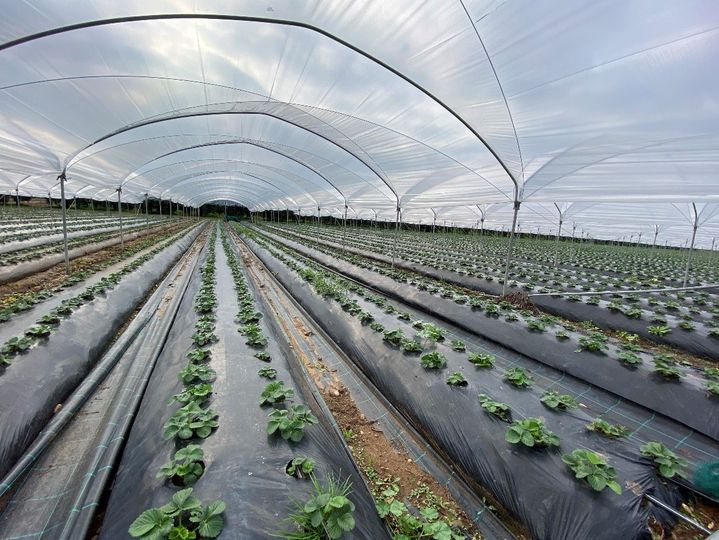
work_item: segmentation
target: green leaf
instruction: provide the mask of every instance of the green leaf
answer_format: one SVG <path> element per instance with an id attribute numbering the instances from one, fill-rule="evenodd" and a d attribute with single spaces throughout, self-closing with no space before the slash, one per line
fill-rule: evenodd
<path id="1" fill-rule="evenodd" d="M 153 508 L 145 511 L 136 518 L 130 526 L 128 531 L 130 535 L 135 538 L 151 539 L 160 538 L 165 535 L 169 531 L 173 524 L 172 518 L 159 509 Z"/>

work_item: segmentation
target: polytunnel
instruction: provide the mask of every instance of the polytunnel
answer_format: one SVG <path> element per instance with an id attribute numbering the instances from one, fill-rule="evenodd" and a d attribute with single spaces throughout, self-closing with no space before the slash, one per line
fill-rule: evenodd
<path id="1" fill-rule="evenodd" d="M 718 368 L 719 354 L 719 6 L 710 0 L 660 1 L 348 0 L 73 1 L 30 0 L 3 6 L 0 32 L 0 361 L 0 538 L 487 538 L 492 539 L 713 538 L 719 521 Z M 75 440 L 80 441 L 69 471 L 55 472 Z"/>

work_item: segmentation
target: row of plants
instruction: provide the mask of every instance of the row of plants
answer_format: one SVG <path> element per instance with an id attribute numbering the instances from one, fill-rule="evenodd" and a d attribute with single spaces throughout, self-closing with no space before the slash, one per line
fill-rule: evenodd
<path id="1" fill-rule="evenodd" d="M 168 503 L 162 506 L 145 510 L 133 521 L 128 530 L 131 537 L 146 540 L 191 540 L 217 537 L 223 531 L 225 503 L 220 499 L 205 506 L 193 493 L 193 486 L 203 477 L 208 465 L 201 445 L 197 443 L 211 436 L 219 424 L 219 416 L 210 403 L 214 389 L 212 383 L 217 375 L 210 366 L 211 352 L 210 346 L 218 340 L 215 333 L 217 297 L 215 290 L 216 257 L 215 248 L 217 234 L 214 228 L 209 241 L 207 257 L 200 270 L 201 284 L 194 300 L 194 309 L 197 316 L 191 347 L 187 354 L 188 363 L 178 375 L 185 389 L 172 397 L 171 403 L 179 406 L 165 423 L 162 436 L 166 440 L 174 440 L 176 449 L 168 462 L 164 464 L 158 472 L 156 477 L 165 479 L 173 486 L 184 488 L 176 492 Z"/>
<path id="2" fill-rule="evenodd" d="M 692 333 L 699 325 L 709 336 L 719 338 L 719 296 L 701 291 L 681 291 L 673 293 L 651 293 L 643 296 L 638 293 L 582 296 L 576 294 L 565 297 L 572 302 L 582 302 L 636 319 L 645 319 L 649 322 L 647 330 L 650 334 L 663 336 L 675 329 Z M 575 290 L 579 292 L 667 287 L 678 284 L 660 282 L 653 273 L 650 281 L 640 280 L 631 275 L 621 277 L 604 275 L 593 272 L 580 272 L 528 263 L 518 260 L 510 272 L 509 286 L 520 287 L 529 292 L 544 293 Z M 401 259 L 439 269 L 501 283 L 503 278 L 501 261 L 485 261 L 474 265 L 470 263 L 473 254 L 465 246 L 453 248 L 451 256 L 441 250 L 435 242 L 415 243 L 419 237 L 415 235 L 398 243 L 399 255 Z M 294 226 L 273 227 L 273 231 L 295 233 L 320 241 L 339 243 L 344 242 L 343 232 L 323 228 L 319 233 L 316 228 L 306 227 L 296 231 Z M 394 240 L 378 240 L 376 235 L 355 231 L 355 237 L 350 236 L 350 244 L 358 248 L 386 255 L 389 248 L 394 246 Z M 533 264 L 535 268 L 528 270 L 521 268 L 527 264 Z M 487 273 L 487 268 L 495 268 L 495 272 Z M 557 277 L 557 273 L 565 274 L 563 278 Z"/>
<path id="3" fill-rule="evenodd" d="M 411 285 L 422 291 L 449 299 L 460 305 L 465 305 L 473 311 L 482 312 L 488 317 L 501 318 L 509 323 L 524 325 L 527 330 L 536 333 L 544 333 L 551 329 L 557 341 L 567 341 L 576 343 L 576 350 L 597 353 L 619 362 L 631 372 L 653 374 L 659 377 L 680 382 L 688 373 L 702 375 L 707 397 L 719 396 L 718 380 L 713 368 L 704 368 L 700 371 L 693 369 L 691 365 L 678 362 L 673 354 L 662 352 L 651 352 L 641 346 L 638 334 L 619 332 L 614 338 L 590 322 L 580 323 L 571 323 L 550 315 L 536 313 L 526 309 L 519 309 L 512 303 L 463 289 L 427 277 L 418 277 L 407 272 L 394 269 L 390 266 L 376 261 L 371 261 L 356 255 L 349 255 L 329 250 L 325 247 L 315 244 L 311 246 L 325 254 L 345 260 L 360 267 L 391 278 L 400 283 Z M 638 368 L 644 364 L 645 359 L 651 360 L 654 366 L 651 371 Z M 286 247 L 266 236 L 262 237 L 280 250 Z"/>
<path id="4" fill-rule="evenodd" d="M 153 258 L 160 252 L 176 242 L 176 238 L 172 237 L 145 254 L 124 265 L 120 270 L 100 279 L 96 284 L 88 286 L 75 296 L 62 301 L 60 305 L 38 319 L 35 324 L 24 331 L 23 335 L 11 338 L 0 346 L 0 367 L 11 365 L 14 358 L 40 342 L 46 341 L 59 327 L 63 320 L 67 318 L 76 310 L 82 306 L 91 302 L 96 297 L 102 295 L 116 287 L 125 276 L 137 270 L 144 264 Z"/>
<path id="5" fill-rule="evenodd" d="M 3 253 L 0 259 L 0 266 L 10 266 L 42 258 L 46 256 L 64 252 L 64 245 L 63 240 L 58 240 L 38 245 L 24 248 L 20 247 L 16 250 L 7 253 Z M 119 228 L 111 231 L 88 235 L 72 239 L 68 239 L 68 249 L 70 250 L 92 244 L 103 242 L 110 239 L 120 237 Z M 144 228 L 144 222 L 138 222 L 131 227 L 127 228 L 123 225 L 123 234 L 128 234 Z"/>
<path id="6" fill-rule="evenodd" d="M 443 343 L 457 353 L 466 353 L 467 360 L 478 369 L 496 369 L 494 355 L 468 351 L 465 344 L 458 340 L 446 340 L 447 332 L 436 325 L 417 320 L 412 321 L 411 315 L 403 313 L 382 298 L 361 286 L 334 276 L 307 260 L 297 263 L 295 254 L 288 255 L 256 235 L 254 240 L 308 282 L 320 296 L 334 300 L 350 315 L 359 319 L 362 324 L 381 334 L 384 341 L 405 354 L 419 354 L 425 351 L 425 343 Z M 483 410 L 509 425 L 506 430 L 505 441 L 535 449 L 560 447 L 560 438 L 548 428 L 544 419 L 539 417 L 513 418 L 511 406 L 497 401 L 487 394 L 480 394 L 478 398 Z M 584 480 L 595 490 L 600 491 L 607 487 L 620 494 L 621 488 L 615 479 L 616 473 L 601 453 L 579 448 L 563 456 L 563 460 L 579 480 Z M 659 441 L 648 441 L 640 446 L 639 453 L 652 459 L 660 476 L 670 478 L 683 475 L 688 463 Z M 350 292 L 379 307 L 385 313 L 396 313 L 399 320 L 406 322 L 419 332 L 414 338 L 408 337 L 401 328 L 389 330 L 378 324 L 372 315 L 350 297 Z M 573 396 L 546 389 L 539 398 L 541 403 L 549 409 L 559 412 L 577 408 L 581 405 Z M 588 430 L 609 438 L 622 438 L 631 435 L 629 428 L 597 418 L 585 427 Z M 513 367 L 503 371 L 502 379 L 519 390 L 526 390 L 536 383 L 528 369 Z M 441 351 L 435 350 L 420 355 L 420 363 L 427 370 L 446 369 L 447 359 Z M 468 386 L 468 381 L 461 372 L 451 372 L 446 380 L 449 386 Z"/>
<path id="7" fill-rule="evenodd" d="M 52 223 L 29 223 L 23 226 L 14 226 L 11 231 L 0 226 L 0 244 L 4 244 L 27 241 L 54 235 L 62 234 L 63 229 L 61 221 Z M 68 233 L 108 229 L 119 227 L 117 218 L 100 218 L 96 220 L 90 220 L 76 221 L 72 219 L 68 219 L 67 224 L 67 229 Z M 145 224 L 144 215 L 142 218 L 138 217 L 123 219 L 123 229 L 126 225 L 129 227 Z M 154 223 L 160 220 L 154 216 L 151 220 Z"/>
<path id="8" fill-rule="evenodd" d="M 124 251 L 110 258 L 92 264 L 70 274 L 56 287 L 49 289 L 42 289 L 38 291 L 5 296 L 0 302 L 0 324 L 8 321 L 18 314 L 29 310 L 54 296 L 62 290 L 80 283 L 100 271 L 121 262 L 150 247 L 166 240 L 176 241 L 187 232 L 189 225 L 184 224 L 163 232 L 157 236 L 139 240 L 130 247 L 126 247 Z"/>
<path id="9" fill-rule="evenodd" d="M 309 479 L 313 485 L 309 499 L 292 501 L 293 509 L 283 523 L 287 528 L 277 532 L 275 536 L 289 540 L 323 538 L 338 539 L 355 528 L 355 505 L 350 499 L 352 485 L 349 480 L 341 481 L 332 473 L 326 475 L 324 483 L 316 475 L 316 464 L 310 457 L 296 454 L 286 466 L 286 474 L 298 479 Z M 305 430 L 317 424 L 319 419 L 305 405 L 292 403 L 296 392 L 278 378 L 278 371 L 267 364 L 258 369 L 258 376 L 267 380 L 259 396 L 258 406 L 269 410 L 266 431 L 268 435 L 281 438 L 291 445 L 298 443 L 304 438 Z M 236 319 L 238 331 L 246 337 L 248 346 L 259 350 L 254 356 L 263 363 L 271 363 L 271 357 L 266 351 L 268 340 L 261 328 L 262 313 L 256 308 L 254 297 L 242 272 L 240 263 L 232 248 L 225 230 L 221 229 L 223 246 L 233 278 L 239 309 Z"/>

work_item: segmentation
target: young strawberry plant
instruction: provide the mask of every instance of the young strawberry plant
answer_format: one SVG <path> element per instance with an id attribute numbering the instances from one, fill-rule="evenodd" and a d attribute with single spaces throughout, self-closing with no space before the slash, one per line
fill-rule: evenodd
<path id="1" fill-rule="evenodd" d="M 383 335 L 383 340 L 395 346 L 399 346 L 405 338 L 405 336 L 402 329 L 396 329 L 391 331 L 385 331 Z"/>
<path id="2" fill-rule="evenodd" d="M 429 353 L 422 356 L 420 360 L 422 366 L 427 369 L 440 369 L 446 367 L 446 359 L 443 354 L 436 351 Z"/>
<path id="3" fill-rule="evenodd" d="M 260 406 L 270 405 L 282 402 L 293 397 L 294 397 L 294 390 L 290 388 L 284 388 L 284 381 L 274 381 L 267 384 L 261 394 Z"/>
<path id="4" fill-rule="evenodd" d="M 488 412 L 496 416 L 503 421 L 507 422 L 511 422 L 511 412 L 509 406 L 503 403 L 492 400 L 487 394 L 479 394 L 478 397 L 481 407 L 485 409 Z"/>
<path id="5" fill-rule="evenodd" d="M 654 335 L 659 336 L 663 336 L 671 332 L 671 328 L 664 325 L 656 325 L 652 326 L 647 327 L 648 332 Z"/>
<path id="6" fill-rule="evenodd" d="M 464 352 L 466 349 L 465 343 L 463 341 L 459 340 L 452 340 L 451 343 L 451 348 L 455 351 L 460 352 Z"/>
<path id="7" fill-rule="evenodd" d="M 195 444 L 191 444 L 178 450 L 170 461 L 164 464 L 157 475 L 157 478 L 166 478 L 171 480 L 174 484 L 187 487 L 191 487 L 201 477 L 204 472 L 204 465 L 203 461 L 204 453 L 201 447 Z"/>
<path id="8" fill-rule="evenodd" d="M 509 426 L 505 435 L 505 440 L 512 444 L 520 443 L 528 447 L 540 447 L 559 446 L 560 442 L 559 437 L 549 430 L 542 419 L 538 418 L 528 418 L 523 420 L 515 421 Z"/>
<path id="9" fill-rule="evenodd" d="M 592 352 L 601 352 L 607 349 L 607 338 L 605 335 L 598 332 L 594 332 L 589 336 L 581 336 L 578 341 L 579 345 L 579 349 L 576 351 L 586 350 Z"/>
<path id="10" fill-rule="evenodd" d="M 42 338 L 46 337 L 50 335 L 54 329 L 52 326 L 44 324 L 33 326 L 24 332 L 26 336 L 38 338 Z"/>
<path id="11" fill-rule="evenodd" d="M 290 476 L 302 479 L 301 478 L 307 477 L 313 472 L 315 465 L 314 460 L 308 457 L 296 457 L 290 461 L 286 468 L 286 473 Z"/>
<path id="12" fill-rule="evenodd" d="M 519 388 L 527 388 L 533 385 L 534 381 L 533 377 L 526 371 L 522 368 L 518 367 L 514 367 L 507 370 L 503 378 L 513 385 Z"/>
<path id="13" fill-rule="evenodd" d="M 183 404 L 187 404 L 191 402 L 194 402 L 200 405 L 210 398 L 211 393 L 212 395 L 213 388 L 211 384 L 207 383 L 201 383 L 188 386 L 180 393 L 173 396 L 172 401 L 176 401 Z"/>
<path id="14" fill-rule="evenodd" d="M 176 437 L 181 440 L 189 439 L 193 437 L 206 438 L 211 434 L 213 429 L 219 425 L 217 419 L 219 415 L 213 409 L 204 409 L 195 402 L 191 402 L 176 411 L 170 419 L 165 423 L 163 436 L 166 440 Z"/>
<path id="15" fill-rule="evenodd" d="M 205 507 L 197 498 L 192 495 L 193 488 L 187 488 L 176 493 L 169 503 L 159 508 L 154 508 L 146 510 L 136 518 L 130 526 L 128 532 L 131 537 L 146 540 L 190 540 L 198 538 L 215 538 L 220 535 L 224 527 L 224 520 L 222 516 L 225 510 L 225 503 L 219 500 L 212 503 Z"/>
<path id="16" fill-rule="evenodd" d="M 608 488 L 617 494 L 623 493 L 621 487 L 616 481 L 616 472 L 614 468 L 609 465 L 604 457 L 594 452 L 583 449 L 576 449 L 569 454 L 562 455 L 562 460 L 574 473 L 576 478 L 585 480 L 595 491 L 601 491 L 605 488 Z"/>
<path id="17" fill-rule="evenodd" d="M 254 357 L 264 362 L 270 362 L 271 360 L 271 356 L 268 352 L 264 351 L 261 351 L 254 354 Z"/>
<path id="18" fill-rule="evenodd" d="M 467 355 L 468 360 L 478 368 L 489 368 L 493 367 L 496 359 L 495 355 L 477 353 L 473 352 L 469 352 Z"/>
<path id="19" fill-rule="evenodd" d="M 332 477 L 327 478 L 326 485 L 322 486 L 316 478 L 311 476 L 314 492 L 307 501 L 295 501 L 295 508 L 286 521 L 295 530 L 279 532 L 278 537 L 291 540 L 300 539 L 315 539 L 319 540 L 326 538 L 333 540 L 338 539 L 355 528 L 355 521 L 353 515 L 355 506 L 348 497 L 351 491 L 351 484 L 347 481 L 340 483 Z"/>
<path id="20" fill-rule="evenodd" d="M 403 339 L 400 345 L 400 349 L 407 353 L 418 353 L 423 351 L 423 347 L 421 343 L 413 339 Z"/>
<path id="21" fill-rule="evenodd" d="M 445 337 L 445 331 L 432 323 L 424 323 L 420 335 L 424 338 L 436 342 L 444 341 Z"/>
<path id="22" fill-rule="evenodd" d="M 705 388 L 709 394 L 717 396 L 719 396 L 719 382 L 712 380 L 705 382 Z"/>
<path id="23" fill-rule="evenodd" d="M 271 412 L 268 417 L 267 432 L 270 435 L 279 433 L 283 439 L 293 442 L 298 442 L 304 437 L 304 428 L 318 423 L 318 419 L 314 416 L 308 408 L 302 405 L 297 404 L 291 406 L 290 410 L 276 409 Z"/>
<path id="24" fill-rule="evenodd" d="M 661 357 L 661 355 L 657 355 L 653 360 L 655 367 L 654 371 L 663 377 L 670 379 L 682 379 L 683 374 L 676 364 L 674 360 L 670 358 Z"/>
<path id="25" fill-rule="evenodd" d="M 278 373 L 276 369 L 269 367 L 263 367 L 258 371 L 258 375 L 265 378 L 270 379 L 275 379 Z"/>
<path id="26" fill-rule="evenodd" d="M 216 373 L 209 365 L 203 364 L 194 364 L 190 363 L 180 371 L 179 376 L 182 382 L 187 385 L 197 382 L 208 382 L 214 380 Z"/>
<path id="27" fill-rule="evenodd" d="M 630 351 L 621 351 L 616 357 L 624 364 L 631 366 L 635 366 L 639 365 L 643 363 L 641 357 L 634 352 Z"/>
<path id="28" fill-rule="evenodd" d="M 612 424 L 600 418 L 599 417 L 586 426 L 588 430 L 596 432 L 608 438 L 621 438 L 629 435 L 630 431 L 627 427 L 617 424 Z"/>
<path id="29" fill-rule="evenodd" d="M 688 466 L 687 460 L 672 451 L 660 442 L 647 442 L 639 448 L 642 455 L 652 458 L 657 469 L 660 475 L 666 478 L 671 478 L 675 476 L 685 477 L 684 469 Z"/>
<path id="30" fill-rule="evenodd" d="M 447 377 L 446 382 L 448 385 L 455 386 L 467 386 L 468 382 L 462 373 L 458 371 L 452 373 Z"/>
<path id="31" fill-rule="evenodd" d="M 540 401 L 546 406 L 552 409 L 566 410 L 576 408 L 580 405 L 578 403 L 572 396 L 565 394 L 560 394 L 555 391 L 547 391 L 540 397 Z"/>

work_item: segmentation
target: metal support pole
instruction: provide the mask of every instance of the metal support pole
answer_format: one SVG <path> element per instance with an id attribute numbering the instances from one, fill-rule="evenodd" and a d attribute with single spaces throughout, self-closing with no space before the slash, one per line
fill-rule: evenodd
<path id="1" fill-rule="evenodd" d="M 145 199 L 145 209 L 146 225 L 146 229 L 149 229 L 149 206 L 148 208 L 149 203 L 148 199 L 148 195 L 146 192 Z"/>
<path id="2" fill-rule="evenodd" d="M 651 257 L 653 258 L 656 246 L 658 234 L 659 232 L 659 225 L 655 224 L 654 227 L 654 234 L 653 241 L 651 249 L 650 256 Z"/>
<path id="3" fill-rule="evenodd" d="M 563 222 L 564 221 L 560 218 L 559 222 L 559 226 L 555 241 L 555 246 L 554 261 L 553 266 L 556 268 L 558 265 L 558 257 L 559 243 Z"/>
<path id="4" fill-rule="evenodd" d="M 342 248 L 345 249 L 346 247 L 347 224 L 347 214 L 348 206 L 345 201 L 344 209 L 343 226 L 343 233 Z"/>
<path id="5" fill-rule="evenodd" d="M 689 276 L 693 252 L 694 245 L 698 226 L 697 222 L 695 221 L 692 234 L 691 241 L 687 258 L 685 272 L 683 282 L 683 287 L 686 287 Z"/>
<path id="6" fill-rule="evenodd" d="M 515 231 L 517 223 L 518 212 L 521 204 L 521 202 L 515 199 L 514 204 L 513 218 L 507 255 L 505 267 L 504 277 L 502 287 L 502 296 L 504 296 L 506 292 L 506 288 L 508 279 L 509 270 L 511 262 L 512 257 L 515 238 Z"/>
<path id="7" fill-rule="evenodd" d="M 317 226 L 319 232 L 320 224 L 320 217 L 321 209 L 318 205 L 317 211 L 318 209 Z"/>
<path id="8" fill-rule="evenodd" d="M 58 178 L 60 182 L 61 202 L 63 237 L 63 244 L 65 268 L 66 273 L 70 274 L 69 257 L 68 249 L 67 228 L 67 213 L 65 193 L 65 186 L 66 176 L 64 170 Z"/>
<path id="9" fill-rule="evenodd" d="M 122 214 L 121 191 L 121 187 L 117 187 L 118 201 L 118 207 L 119 223 L 121 243 L 121 248 L 124 249 L 124 239 L 122 223 Z"/>
<path id="10" fill-rule="evenodd" d="M 20 206 L 19 189 L 19 187 L 16 187 L 16 197 L 17 207 L 19 210 Z"/>
<path id="11" fill-rule="evenodd" d="M 392 268 L 394 268 L 397 246 L 399 231 L 401 220 L 401 211 L 400 206 L 398 201 L 396 210 L 395 231 L 393 247 L 392 254 Z"/>

